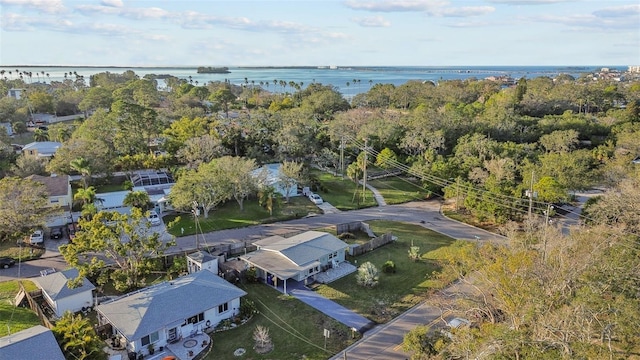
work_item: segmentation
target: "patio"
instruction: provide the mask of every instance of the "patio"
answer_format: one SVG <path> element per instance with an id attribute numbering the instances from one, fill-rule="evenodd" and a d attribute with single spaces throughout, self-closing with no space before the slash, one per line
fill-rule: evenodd
<path id="1" fill-rule="evenodd" d="M 143 357 L 137 357 L 138 359 L 142 358 L 146 360 L 197 360 L 203 358 L 208 352 L 212 346 L 211 338 L 205 332 L 181 339 L 173 344 L 168 344 L 160 350 L 156 350 L 153 355 L 147 355 Z M 118 348 L 109 345 L 103 349 L 108 355 L 108 360 L 130 360 L 127 350 L 122 347 Z"/>

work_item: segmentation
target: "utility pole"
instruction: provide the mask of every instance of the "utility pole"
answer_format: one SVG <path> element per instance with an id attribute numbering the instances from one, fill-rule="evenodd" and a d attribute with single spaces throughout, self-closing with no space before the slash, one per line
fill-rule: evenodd
<path id="1" fill-rule="evenodd" d="M 364 142 L 364 155 L 363 174 L 363 205 L 365 201 L 366 190 L 367 174 L 367 161 L 368 163 L 367 156 L 367 140 L 365 137 Z"/>
<path id="2" fill-rule="evenodd" d="M 344 136 L 341 137 L 340 154 L 340 164 L 341 178 L 344 179 L 344 149 L 345 145 Z"/>
<path id="3" fill-rule="evenodd" d="M 530 222 L 531 220 L 532 222 L 532 212 L 533 202 L 533 198 L 535 195 L 533 190 L 534 176 L 534 171 L 532 171 L 531 178 L 530 188 L 531 189 L 527 190 L 526 194 L 529 198 L 528 217 Z"/>
<path id="4" fill-rule="evenodd" d="M 549 224 L 550 211 L 554 208 L 551 204 L 547 204 L 547 208 L 545 211 L 545 220 L 543 236 L 544 237 L 543 242 L 543 263 L 546 263 L 547 253 L 547 228 Z"/>
<path id="5" fill-rule="evenodd" d="M 459 198 L 459 191 L 460 187 L 459 182 L 460 178 L 459 175 L 456 179 L 456 195 L 455 208 L 456 214 L 459 210 L 459 206 L 458 204 Z"/>

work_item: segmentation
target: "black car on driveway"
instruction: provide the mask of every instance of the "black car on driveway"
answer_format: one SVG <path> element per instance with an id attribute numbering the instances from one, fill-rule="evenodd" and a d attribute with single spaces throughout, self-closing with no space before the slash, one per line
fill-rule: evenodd
<path id="1" fill-rule="evenodd" d="M 0 257 L 0 267 L 6 269 L 15 264 L 15 260 L 11 258 L 7 257 Z"/>
<path id="2" fill-rule="evenodd" d="M 50 232 L 50 238 L 53 239 L 60 239 L 63 237 L 63 233 L 62 228 L 58 227 L 54 228 L 52 228 Z"/>

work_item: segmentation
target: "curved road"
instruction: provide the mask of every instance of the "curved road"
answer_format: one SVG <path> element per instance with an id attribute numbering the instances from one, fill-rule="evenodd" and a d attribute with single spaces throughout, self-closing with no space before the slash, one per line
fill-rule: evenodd
<path id="1" fill-rule="evenodd" d="M 289 221 L 214 232 L 201 235 L 180 237 L 176 239 L 176 245 L 170 249 L 169 253 L 187 252 L 196 248 L 196 239 L 201 245 L 214 246 L 221 244 L 235 244 L 241 247 L 247 242 L 255 241 L 268 236 L 281 235 L 313 229 L 333 226 L 340 223 L 380 219 L 398 221 L 418 224 L 456 239 L 461 239 L 482 242 L 486 241 L 501 242 L 508 241 L 503 237 L 444 217 L 440 212 L 440 202 L 436 200 L 395 205 L 390 205 L 337 213 L 327 214 Z M 401 351 L 399 346 L 405 333 L 417 325 L 437 321 L 441 315 L 441 311 L 424 302 L 401 315 L 387 324 L 376 327 L 365 334 L 362 339 L 334 357 L 334 359 L 405 359 L 411 356 Z M 62 270 L 68 267 L 57 250 L 58 242 L 48 240 L 46 253 L 42 258 L 24 263 L 9 269 L 0 270 L 0 281 L 38 276 L 41 270 L 52 268 Z"/>

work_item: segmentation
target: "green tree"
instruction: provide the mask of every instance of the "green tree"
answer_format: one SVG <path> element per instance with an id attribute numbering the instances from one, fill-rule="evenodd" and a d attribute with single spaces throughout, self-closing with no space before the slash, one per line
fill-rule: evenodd
<path id="1" fill-rule="evenodd" d="M 38 128 L 34 130 L 34 134 L 33 134 L 35 142 L 44 142 L 49 140 L 49 136 L 47 130 L 43 130 L 43 129 Z"/>
<path id="2" fill-rule="evenodd" d="M 229 153 L 228 149 L 224 147 L 221 140 L 217 136 L 207 134 L 202 136 L 191 138 L 185 141 L 184 146 L 177 151 L 177 158 L 189 168 L 193 169 L 204 163 L 208 163 L 217 158 Z"/>
<path id="3" fill-rule="evenodd" d="M 217 169 L 216 173 L 221 175 L 218 180 L 223 188 L 224 188 L 228 198 L 234 198 L 240 207 L 240 211 L 244 211 L 244 200 L 250 195 L 255 193 L 257 188 L 257 181 L 253 173 L 257 166 L 254 160 L 245 158 L 226 156 L 218 159 L 214 160 L 215 166 Z"/>
<path id="4" fill-rule="evenodd" d="M 55 322 L 55 326 L 52 330 L 67 359 L 88 360 L 97 360 L 106 359 L 107 355 L 102 350 L 103 342 L 96 333 L 88 318 L 83 318 L 81 314 L 75 315 L 67 310 L 60 319 Z"/>
<path id="5" fill-rule="evenodd" d="M 229 111 L 230 107 L 237 98 L 237 96 L 226 86 L 216 91 L 209 96 L 209 100 L 220 105 L 226 116 L 226 119 L 229 119 Z"/>
<path id="6" fill-rule="evenodd" d="M 203 209 L 205 219 L 208 218 L 210 210 L 214 209 L 216 206 L 229 198 L 229 194 L 224 190 L 227 185 L 220 181 L 225 175 L 220 173 L 214 162 L 200 164 L 199 169 L 185 171 L 178 179 L 170 192 L 169 197 L 174 208 L 184 211 L 195 211 L 194 207 Z"/>
<path id="7" fill-rule="evenodd" d="M 170 126 L 163 131 L 163 135 L 166 139 L 164 146 L 165 150 L 172 153 L 176 153 L 179 148 L 183 147 L 188 140 L 194 138 L 206 135 L 209 131 L 209 126 L 207 121 L 205 118 L 201 117 L 190 118 L 185 116 L 176 121 L 172 122 Z"/>
<path id="8" fill-rule="evenodd" d="M 5 177 L 0 180 L 0 240 L 15 240 L 20 238 L 25 234 L 33 227 L 37 227 L 43 225 L 47 216 L 55 212 L 57 209 L 46 208 L 49 202 L 49 197 L 45 186 L 41 183 L 28 178 L 24 179 L 16 177 Z"/>
<path id="9" fill-rule="evenodd" d="M 149 195 L 146 191 L 140 190 L 138 191 L 130 191 L 125 197 L 123 201 L 123 205 L 133 207 L 140 209 L 144 211 L 149 210 L 152 206 L 152 204 Z"/>
<path id="10" fill-rule="evenodd" d="M 160 234 L 152 230 L 142 210 L 133 207 L 130 214 L 121 214 L 117 212 L 101 211 L 89 220 L 80 219 L 79 224 L 81 231 L 77 232 L 73 243 L 61 246 L 60 250 L 66 262 L 79 269 L 80 276 L 105 275 L 107 271 L 117 290 L 124 292 L 144 287 L 148 284 L 147 277 L 156 267 L 155 257 L 163 256 L 165 250 L 174 244 L 174 241 L 163 242 L 160 238 Z M 105 281 L 104 276 L 100 276 L 98 281 Z"/>
<path id="11" fill-rule="evenodd" d="M 88 185 L 88 180 L 91 175 L 91 169 L 90 164 L 88 160 L 82 157 L 71 160 L 70 165 L 69 163 L 71 169 L 81 174 L 83 186 L 86 189 Z"/>
<path id="12" fill-rule="evenodd" d="M 278 207 L 280 197 L 278 196 L 280 195 L 273 186 L 263 186 L 260 190 L 258 194 L 259 198 L 259 205 L 263 207 L 269 211 L 270 216 L 273 216 L 273 210 Z"/>
<path id="13" fill-rule="evenodd" d="M 388 169 L 396 167 L 397 159 L 397 155 L 390 148 L 385 148 L 379 152 L 376 158 L 375 165 L 379 167 L 384 169 Z"/>
<path id="14" fill-rule="evenodd" d="M 23 154 L 17 157 L 15 165 L 12 166 L 10 172 L 14 175 L 22 178 L 26 177 L 30 175 L 46 175 L 46 161 L 40 158 L 31 156 L 26 156 Z"/>
<path id="15" fill-rule="evenodd" d="M 445 346 L 450 340 L 440 332 L 432 330 L 429 326 L 423 325 L 419 325 L 404 335 L 402 345 L 403 351 L 412 353 L 411 359 L 414 360 L 428 359 L 440 353 Z"/>
<path id="16" fill-rule="evenodd" d="M 54 97 L 50 94 L 44 91 L 38 90 L 29 93 L 27 97 L 29 104 L 34 113 L 54 113 L 55 106 L 54 105 Z"/>
<path id="17" fill-rule="evenodd" d="M 284 161 L 281 165 L 278 172 L 278 179 L 282 184 L 284 188 L 289 189 L 301 182 L 303 164 L 289 161 Z M 288 190 L 285 196 L 285 201 L 289 202 L 290 195 Z"/>
<path id="18" fill-rule="evenodd" d="M 540 178 L 540 179 L 533 187 L 534 191 L 538 193 L 538 200 L 545 202 L 553 203 L 557 203 L 565 201 L 568 199 L 568 194 L 565 188 L 556 180 L 553 177 L 547 176 Z"/>

